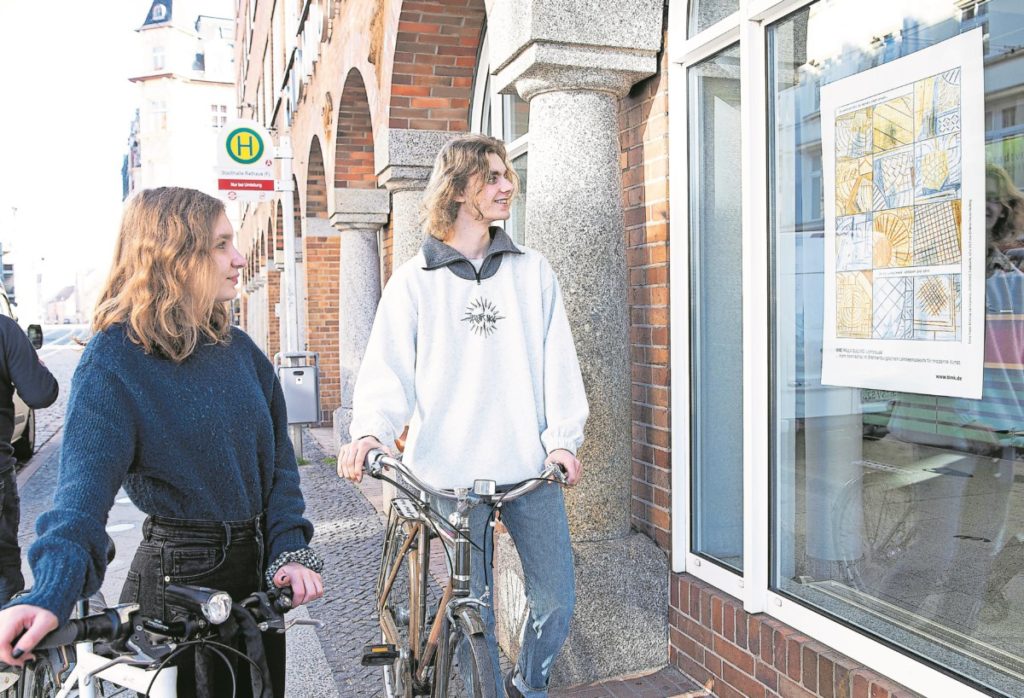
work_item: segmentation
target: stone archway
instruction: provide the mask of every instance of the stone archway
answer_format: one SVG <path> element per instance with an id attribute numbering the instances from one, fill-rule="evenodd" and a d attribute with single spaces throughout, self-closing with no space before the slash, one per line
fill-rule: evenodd
<path id="1" fill-rule="evenodd" d="M 303 229 L 303 261 L 306 273 L 306 351 L 319 353 L 320 423 L 332 423 L 334 410 L 340 406 L 338 336 L 339 319 L 338 306 L 338 273 L 340 254 L 340 241 L 336 231 L 328 221 L 328 195 L 325 164 L 320 139 L 314 136 L 310 145 L 306 177 Z"/>
<path id="2" fill-rule="evenodd" d="M 335 437 L 339 443 L 347 443 L 355 382 L 372 325 L 380 293 L 380 242 L 377 234 L 388 219 L 391 198 L 386 190 L 378 189 L 374 164 L 374 143 L 372 119 L 363 77 L 357 69 L 351 69 L 346 78 L 339 107 L 335 143 L 334 186 L 334 210 L 330 220 L 340 237 L 339 296 L 340 320 L 337 337 L 340 354 L 340 376 L 341 402 L 334 416 Z"/>

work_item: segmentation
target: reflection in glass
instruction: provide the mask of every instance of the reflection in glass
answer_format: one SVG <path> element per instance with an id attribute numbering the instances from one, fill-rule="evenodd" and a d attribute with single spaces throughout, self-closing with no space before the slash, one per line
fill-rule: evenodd
<path id="1" fill-rule="evenodd" d="M 1024 181 L 1024 132 L 1009 109 L 1024 99 L 1024 55 L 1014 55 L 1024 31 L 1024 7 L 1010 0 L 981 3 L 891 1 L 884 12 L 864 12 L 862 2 L 843 0 L 810 6 L 769 27 L 769 180 L 773 299 L 773 587 L 1003 694 L 1024 696 L 1024 398 L 1024 277 L 1018 262 L 1024 255 L 1024 199 L 1016 192 Z M 821 385 L 820 378 L 823 329 L 824 240 L 823 191 L 830 175 L 821 171 L 821 128 L 818 100 L 821 86 L 927 47 L 980 25 L 987 34 L 985 61 L 987 193 L 986 357 L 981 401 Z"/>
<path id="2" fill-rule="evenodd" d="M 739 0 L 690 0 L 688 28 L 688 38 L 693 36 L 739 10 Z"/>
<path id="3" fill-rule="evenodd" d="M 740 108 L 739 51 L 738 44 L 689 69 L 691 205 L 690 224 L 691 258 L 691 331 L 692 401 L 692 550 L 740 572 L 743 553 L 742 516 L 743 495 L 742 478 L 743 448 L 742 394 L 741 194 L 736 173 L 740 160 Z"/>
<path id="4" fill-rule="evenodd" d="M 517 245 L 525 244 L 525 220 L 527 185 L 527 165 L 528 155 L 524 154 L 512 160 L 512 165 L 520 180 L 520 190 L 512 205 L 509 219 L 505 226 L 506 231 Z"/>
<path id="5" fill-rule="evenodd" d="M 528 133 L 529 127 L 529 103 L 524 100 L 516 93 L 503 95 L 504 113 L 504 141 L 510 144 Z"/>

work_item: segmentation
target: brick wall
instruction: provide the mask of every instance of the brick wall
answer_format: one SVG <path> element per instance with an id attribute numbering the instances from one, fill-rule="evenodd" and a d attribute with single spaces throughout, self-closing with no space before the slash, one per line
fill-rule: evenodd
<path id="1" fill-rule="evenodd" d="M 338 123 L 335 150 L 335 163 L 334 184 L 336 188 L 350 187 L 355 188 L 376 188 L 376 179 L 374 161 L 372 124 L 365 87 L 361 75 L 356 69 L 352 69 L 347 77 L 342 93 L 338 116 Z"/>
<path id="2" fill-rule="evenodd" d="M 305 234 L 302 241 L 303 257 L 306 273 L 306 342 L 308 351 L 319 353 L 321 422 L 329 425 L 333 420 L 333 411 L 340 406 L 339 307 L 340 236 L 317 236 Z M 314 136 L 307 171 L 306 203 L 305 208 L 307 218 L 328 218 L 326 177 L 323 159 L 318 140 Z"/>
<path id="3" fill-rule="evenodd" d="M 320 375 L 321 417 L 322 423 L 332 423 L 333 411 L 340 406 L 339 342 L 339 285 L 340 263 L 340 236 L 321 237 L 306 235 L 303 240 L 307 287 L 307 341 L 308 351 L 320 353 Z"/>
<path id="4" fill-rule="evenodd" d="M 914 698 L 918 695 L 781 623 L 762 614 L 748 614 L 743 610 L 741 602 L 688 575 L 673 573 L 670 584 L 670 662 L 700 683 L 714 677 L 714 695 L 723 698 Z"/>
<path id="5" fill-rule="evenodd" d="M 663 52 L 659 73 L 636 85 L 627 96 L 620 100 L 619 119 L 627 260 L 629 281 L 630 333 L 632 385 L 632 484 L 631 517 L 633 526 L 649 535 L 662 549 L 669 550 L 671 537 L 670 509 L 669 312 L 669 261 L 667 60 Z"/>
<path id="6" fill-rule="evenodd" d="M 382 284 L 386 283 L 392 272 L 393 256 L 392 258 L 393 248 L 393 234 L 394 222 L 392 217 L 385 228 L 382 240 L 380 254 L 383 254 Z"/>
<path id="7" fill-rule="evenodd" d="M 281 271 L 268 269 L 266 273 L 267 279 L 267 304 L 268 308 L 267 315 L 268 338 L 267 353 L 272 360 L 275 354 L 281 352 L 282 348 L 280 333 L 280 319 L 277 315 L 276 311 L 281 295 Z"/>
<path id="8" fill-rule="evenodd" d="M 472 86 L 485 12 L 483 0 L 448 0 L 416 1 L 406 0 L 402 5 L 395 50 L 391 92 L 390 127 L 406 129 L 467 130 Z"/>
<path id="9" fill-rule="evenodd" d="M 306 200 L 306 215 L 311 217 L 328 218 L 327 199 L 327 187 L 324 160 L 319 140 L 315 135 L 311 144 L 308 163 L 305 194 Z"/>

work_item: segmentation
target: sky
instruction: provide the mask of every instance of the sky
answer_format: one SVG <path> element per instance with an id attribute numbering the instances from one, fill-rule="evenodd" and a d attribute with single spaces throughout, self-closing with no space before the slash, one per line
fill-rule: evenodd
<path id="1" fill-rule="evenodd" d="M 135 85 L 127 80 L 139 64 L 136 29 L 143 24 L 151 0 L 111 0 L 101 3 L 61 0 L 42 3 L 29 0 L 0 0 L 0 64 L 4 65 L 3 100 L 0 104 L 0 132 L 4 141 L 0 172 L 0 239 L 4 244 L 6 261 L 15 263 L 15 281 L 22 323 L 27 322 L 40 291 L 47 299 L 92 268 L 106 276 L 122 208 L 121 169 L 134 109 Z M 41 285 L 36 282 L 37 269 L 42 275 Z"/>

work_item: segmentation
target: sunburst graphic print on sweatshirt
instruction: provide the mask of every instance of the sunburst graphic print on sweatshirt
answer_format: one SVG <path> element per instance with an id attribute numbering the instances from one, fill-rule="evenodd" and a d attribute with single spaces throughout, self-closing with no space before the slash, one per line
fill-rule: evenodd
<path id="1" fill-rule="evenodd" d="M 496 329 L 497 322 L 505 318 L 499 312 L 497 308 L 490 300 L 483 298 L 475 298 L 470 302 L 461 321 L 469 323 L 471 331 L 480 336 L 489 337 Z"/>

